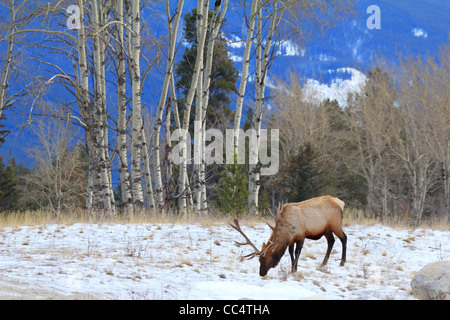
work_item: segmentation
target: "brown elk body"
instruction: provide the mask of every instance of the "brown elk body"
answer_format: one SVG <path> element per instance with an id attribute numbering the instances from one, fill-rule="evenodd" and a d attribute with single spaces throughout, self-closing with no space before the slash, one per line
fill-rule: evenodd
<path id="1" fill-rule="evenodd" d="M 237 218 L 234 226 L 230 225 L 235 229 L 241 233 L 247 240 L 245 244 L 249 244 L 254 248 L 255 252 L 247 256 L 251 258 L 255 256 L 259 256 L 260 266 L 260 276 L 265 276 L 269 270 L 277 265 L 288 247 L 291 259 L 292 267 L 292 272 L 297 271 L 298 261 L 304 241 L 307 239 L 319 240 L 323 235 L 327 238 L 328 246 L 327 251 L 321 266 L 326 266 L 335 241 L 333 233 L 339 238 L 342 244 L 342 256 L 340 265 L 343 266 L 346 260 L 346 246 L 347 238 L 342 228 L 342 220 L 343 216 L 344 202 L 337 198 L 330 196 L 323 196 L 296 203 L 286 203 L 278 212 L 277 216 L 274 216 L 276 223 L 274 227 L 270 226 L 273 230 L 268 242 L 263 244 L 262 249 L 258 250 L 245 235 L 240 228 Z"/>

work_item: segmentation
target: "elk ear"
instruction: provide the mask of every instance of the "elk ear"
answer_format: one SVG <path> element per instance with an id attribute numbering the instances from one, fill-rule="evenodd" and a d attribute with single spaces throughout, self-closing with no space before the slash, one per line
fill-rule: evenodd
<path id="1" fill-rule="evenodd" d="M 266 243 L 263 242 L 261 251 L 264 251 L 265 250 L 267 246 Z"/>

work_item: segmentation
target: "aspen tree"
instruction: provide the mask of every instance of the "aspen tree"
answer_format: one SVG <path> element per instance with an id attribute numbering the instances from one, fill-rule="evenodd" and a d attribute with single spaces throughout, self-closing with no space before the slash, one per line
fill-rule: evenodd
<path id="1" fill-rule="evenodd" d="M 185 137 L 181 143 L 186 145 L 186 134 L 189 127 L 190 116 L 191 108 L 196 91 L 200 73 L 203 68 L 203 61 L 204 49 L 207 31 L 208 21 L 209 0 L 197 0 L 197 29 L 199 31 L 197 55 L 192 77 L 191 83 L 186 101 L 182 125 L 182 129 L 185 133 Z M 185 156 L 180 166 L 179 187 L 178 191 L 180 195 L 179 200 L 179 207 L 181 211 L 186 211 L 187 207 L 187 191 L 186 182 L 187 164 L 188 156 Z M 197 100 L 202 99 L 198 95 Z"/>
<path id="2" fill-rule="evenodd" d="M 128 164 L 127 131 L 127 108 L 126 85 L 126 66 L 124 32 L 124 13 L 123 0 L 114 0 L 114 15 L 115 19 L 118 23 L 116 25 L 116 47 L 117 69 L 117 106 L 118 110 L 117 131 L 117 144 L 119 164 L 119 168 L 121 192 L 122 205 L 125 212 L 130 213 L 132 212 L 132 199 L 130 179 Z"/>
<path id="3" fill-rule="evenodd" d="M 153 154 L 155 177 L 155 200 L 157 207 L 161 208 L 164 204 L 164 190 L 163 186 L 160 153 L 160 134 L 162 123 L 162 117 L 167 98 L 168 90 L 173 77 L 173 68 L 176 43 L 178 28 L 184 3 L 184 0 L 179 0 L 177 4 L 177 8 L 173 17 L 171 17 L 169 0 L 165 1 L 169 39 L 169 44 L 167 60 L 166 71 L 161 94 L 156 114 L 156 120 L 153 137 Z"/>

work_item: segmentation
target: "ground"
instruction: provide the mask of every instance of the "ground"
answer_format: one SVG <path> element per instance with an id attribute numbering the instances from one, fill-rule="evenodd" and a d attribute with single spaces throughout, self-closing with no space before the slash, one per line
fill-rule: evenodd
<path id="1" fill-rule="evenodd" d="M 410 230 L 404 229 L 395 229 L 380 225 L 367 226 L 357 225 L 343 227 L 348 237 L 347 261 L 344 267 L 339 266 L 341 255 L 341 243 L 337 240 L 326 269 L 319 268 L 326 251 L 326 239 L 306 240 L 299 262 L 298 273 L 290 274 L 290 259 L 287 251 L 277 267 L 270 270 L 266 277 L 259 277 L 259 260 L 244 260 L 239 257 L 251 250 L 248 246 L 239 248 L 233 240 L 242 241 L 239 234 L 224 223 L 200 224 L 166 223 L 138 224 L 90 224 L 78 223 L 69 225 L 45 225 L 0 228 L 0 299 L 264 299 L 309 299 L 317 297 L 336 299 L 414 299 L 411 293 L 410 283 L 414 273 L 430 262 L 450 258 L 450 232 L 425 229 Z M 264 223 L 248 226 L 241 222 L 242 229 L 258 247 L 269 238 L 270 230 Z"/>

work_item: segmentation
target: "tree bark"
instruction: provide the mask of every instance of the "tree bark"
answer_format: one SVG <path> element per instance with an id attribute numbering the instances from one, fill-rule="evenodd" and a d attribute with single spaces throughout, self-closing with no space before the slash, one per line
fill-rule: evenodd
<path id="1" fill-rule="evenodd" d="M 117 73 L 117 97 L 118 111 L 117 134 L 117 147 L 118 151 L 120 183 L 121 189 L 122 209 L 128 214 L 132 213 L 133 205 L 128 164 L 127 135 L 127 113 L 126 80 L 126 64 L 124 48 L 125 48 L 124 35 L 124 29 L 123 24 L 124 20 L 123 5 L 123 0 L 114 0 L 114 14 L 115 20 L 120 22 L 116 24 L 116 32 L 117 36 L 116 43 Z"/>
<path id="2" fill-rule="evenodd" d="M 262 7 L 258 8 L 257 33 L 256 63 L 255 86 L 255 110 L 253 114 L 253 118 L 251 122 L 252 126 L 256 133 L 256 146 L 248 153 L 253 153 L 253 156 L 250 155 L 249 159 L 259 159 L 258 155 L 260 143 L 260 139 L 262 115 L 265 92 L 265 81 L 270 65 L 270 60 L 269 58 L 273 43 L 274 33 L 280 22 L 283 16 L 284 8 L 278 9 L 278 1 L 273 1 L 272 8 L 270 15 L 270 24 L 263 52 L 262 53 L 263 41 L 262 37 L 263 29 L 263 24 Z M 258 200 L 260 185 L 260 179 L 261 165 L 259 161 L 256 163 L 249 163 L 249 192 L 248 205 L 250 214 L 256 214 L 258 211 Z"/>
<path id="3" fill-rule="evenodd" d="M 247 32 L 247 36 L 242 65 L 242 69 L 239 89 L 237 98 L 235 114 L 234 123 L 234 154 L 237 154 L 238 150 L 239 138 L 239 132 L 241 119 L 242 115 L 243 103 L 245 95 L 248 73 L 250 62 L 250 55 L 253 37 L 254 28 L 257 11 L 260 1 L 258 0 L 253 0 L 252 2 Z"/>
<path id="4" fill-rule="evenodd" d="M 13 49 L 14 36 L 13 36 L 15 29 L 15 17 L 16 13 L 14 0 L 10 0 L 10 9 L 9 7 L 10 15 L 10 20 L 8 30 L 8 35 L 12 35 L 8 39 L 8 43 L 6 51 L 5 62 L 2 70 L 2 74 L 0 82 L 0 118 L 2 115 L 2 113 L 6 105 L 6 98 L 8 86 L 8 82 L 11 70 L 12 55 Z"/>
<path id="5" fill-rule="evenodd" d="M 215 43 L 222 25 L 228 6 L 228 0 L 224 0 L 223 7 L 219 14 L 220 6 L 215 7 L 212 18 L 212 20 L 209 24 L 209 36 L 206 56 L 205 59 L 205 66 L 202 77 L 203 81 L 201 91 L 201 114 L 198 115 L 197 121 L 200 121 L 201 125 L 201 137 L 200 150 L 199 150 L 201 157 L 198 169 L 199 189 L 200 196 L 199 197 L 199 204 L 197 209 L 201 214 L 206 214 L 208 207 L 206 183 L 206 161 L 205 157 L 206 145 L 206 115 L 209 99 L 212 65 L 214 54 Z"/>
<path id="6" fill-rule="evenodd" d="M 80 14 L 80 27 L 78 31 L 77 48 L 78 46 L 78 66 L 80 71 L 79 80 L 80 81 L 79 85 L 81 96 L 78 97 L 80 113 L 84 122 L 86 125 L 85 132 L 87 153 L 89 160 L 89 176 L 86 199 L 86 203 L 87 213 L 91 210 L 100 210 L 103 206 L 101 200 L 102 199 L 101 186 L 99 174 L 99 162 L 98 151 L 96 147 L 96 139 L 93 106 L 90 101 L 89 88 L 89 72 L 86 51 L 86 37 L 84 19 L 84 15 Z M 84 12 L 84 0 L 78 0 L 77 3 L 81 13 Z"/>
<path id="7" fill-rule="evenodd" d="M 143 127 L 142 129 L 142 144 L 143 166 L 143 171 L 145 184 L 146 188 L 145 189 L 145 193 L 147 198 L 148 204 L 150 208 L 154 208 L 155 206 L 155 201 L 153 188 L 152 183 L 152 177 L 150 168 L 149 149 L 147 142 L 146 136 Z"/>
<path id="8" fill-rule="evenodd" d="M 208 20 L 208 16 L 209 0 L 204 1 L 202 0 L 197 0 L 197 30 L 200 29 L 197 47 L 197 54 L 190 87 L 186 101 L 185 110 L 183 120 L 182 128 L 186 134 L 189 128 L 189 124 L 191 108 L 196 91 L 200 72 L 203 67 L 203 54 L 206 37 Z M 187 163 L 188 157 L 185 156 L 180 166 L 179 193 L 180 194 L 179 207 L 181 211 L 186 211 L 187 207 L 186 197 L 187 189 L 186 185 Z M 191 143 L 186 141 L 186 137 L 185 136 L 181 144 Z M 201 94 L 197 99 L 197 100 L 201 99 Z"/>
<path id="9" fill-rule="evenodd" d="M 169 38 L 169 45 L 168 54 L 165 77 L 156 115 L 156 121 L 154 129 L 153 142 L 153 155 L 155 175 L 155 200 L 158 208 L 162 208 L 164 205 L 164 191 L 162 177 L 160 147 L 160 132 L 162 124 L 162 119 L 164 108 L 166 102 L 169 85 L 173 76 L 173 71 L 175 47 L 179 23 L 181 16 L 184 0 L 179 0 L 178 3 L 175 15 L 173 18 L 173 23 L 171 18 L 169 0 L 166 0 L 166 10 Z"/>
<path id="10" fill-rule="evenodd" d="M 144 201 L 142 185 L 142 168 L 141 170 L 142 158 L 143 128 L 141 97 L 141 83 L 140 60 L 140 54 L 141 50 L 140 43 L 140 0 L 134 0 L 131 2 L 132 18 L 132 43 L 130 64 L 132 88 L 132 139 L 131 162 L 131 181 L 133 197 L 133 204 L 136 209 L 142 209 L 144 206 Z"/>
<path id="11" fill-rule="evenodd" d="M 107 214 L 111 216 L 115 214 L 115 210 L 113 193 L 110 170 L 108 151 L 108 129 L 106 105 L 105 74 L 104 64 L 105 62 L 105 46 L 100 36 L 104 33 L 100 31 L 102 24 L 102 13 L 97 1 L 91 1 L 93 29 L 94 31 L 93 41 L 94 55 L 94 77 L 95 81 L 94 92 L 94 118 L 96 137 L 95 151 L 98 155 L 99 164 L 98 165 L 99 169 L 100 185 L 103 203 L 103 209 Z"/>

